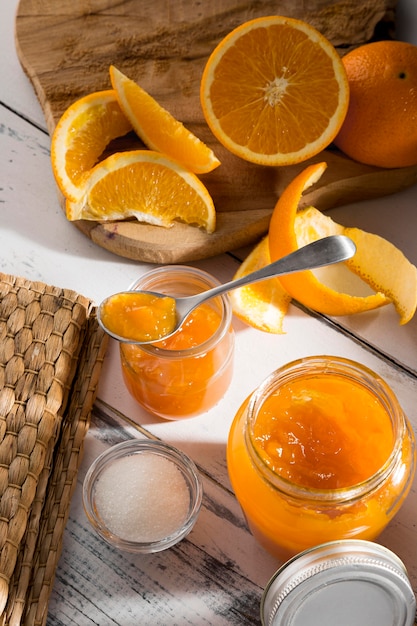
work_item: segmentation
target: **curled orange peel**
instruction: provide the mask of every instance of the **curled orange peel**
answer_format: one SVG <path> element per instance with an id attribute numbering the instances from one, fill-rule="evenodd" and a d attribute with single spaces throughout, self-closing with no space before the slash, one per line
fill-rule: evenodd
<path id="1" fill-rule="evenodd" d="M 310 216 L 305 212 L 297 213 L 299 202 L 304 191 L 319 180 L 328 165 L 322 162 L 308 166 L 290 183 L 281 195 L 274 209 L 269 228 L 269 246 L 271 262 L 290 253 L 306 243 L 329 234 L 344 234 L 351 237 L 357 246 L 357 251 L 353 258 L 343 264 L 376 292 L 369 295 L 356 295 L 335 289 L 322 282 L 312 270 L 284 276 L 279 279 L 286 291 L 295 299 L 307 307 L 327 315 L 347 315 L 375 309 L 392 302 L 400 317 L 400 323 L 405 324 L 413 317 L 417 304 L 417 270 L 395 246 L 383 238 L 356 228 L 346 228 L 338 224 L 315 209 L 309 209 Z M 324 230 L 321 234 L 314 224 L 313 211 L 327 222 L 321 221 Z"/>

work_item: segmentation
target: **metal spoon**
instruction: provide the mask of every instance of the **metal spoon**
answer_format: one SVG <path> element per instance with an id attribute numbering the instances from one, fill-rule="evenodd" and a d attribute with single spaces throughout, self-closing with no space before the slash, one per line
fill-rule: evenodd
<path id="1" fill-rule="evenodd" d="M 111 331 L 103 322 L 101 313 L 103 308 L 110 299 L 132 291 L 115 294 L 105 299 L 98 308 L 97 315 L 98 322 L 109 335 L 121 342 L 139 344 L 154 343 L 159 340 L 169 337 L 176 332 L 191 312 L 205 301 L 234 289 L 272 277 L 320 267 L 340 262 L 350 258 L 356 253 L 356 246 L 350 238 L 342 235 L 332 235 L 313 242 L 262 268 L 239 279 L 231 281 L 192 296 L 175 298 L 176 312 L 176 323 L 172 331 L 162 337 L 146 341 L 133 340 L 128 337 L 121 336 Z M 146 291 L 160 297 L 168 297 L 164 294 Z"/>

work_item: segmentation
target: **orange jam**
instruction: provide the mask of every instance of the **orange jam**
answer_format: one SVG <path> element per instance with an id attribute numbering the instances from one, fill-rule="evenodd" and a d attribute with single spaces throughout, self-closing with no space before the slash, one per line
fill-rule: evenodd
<path id="1" fill-rule="evenodd" d="M 151 293 L 131 291 L 114 295 L 103 303 L 101 310 L 101 318 L 104 325 L 107 329 L 118 336 L 136 341 L 144 342 L 158 340 L 174 330 L 176 322 L 176 311 L 175 300 L 169 296 L 159 297 Z"/>
<path id="2" fill-rule="evenodd" d="M 199 414 L 214 406 L 223 396 L 230 384 L 233 368 L 234 333 L 231 324 L 231 310 L 227 299 L 223 295 L 201 305 L 190 314 L 177 332 L 173 336 L 148 345 L 120 344 L 122 370 L 125 383 L 132 396 L 147 410 L 166 419 L 188 418 Z M 175 290 L 177 295 L 191 295 L 216 285 L 206 273 L 196 269 L 179 266 L 171 266 L 150 272 L 147 280 L 135 288 L 154 289 L 160 291 L 167 289 Z M 154 276 L 158 278 L 157 283 L 150 279 Z M 165 279 L 161 283 L 161 275 Z"/>
<path id="3" fill-rule="evenodd" d="M 384 528 L 400 507 L 410 488 L 415 466 L 415 443 L 409 424 L 389 387 L 370 370 L 348 360 L 334 357 L 305 358 L 278 370 L 243 404 L 235 418 L 229 436 L 227 456 L 230 479 L 253 534 L 265 548 L 280 559 L 286 559 L 298 552 L 327 541 L 354 538 L 373 540 Z"/>
<path id="4" fill-rule="evenodd" d="M 318 374 L 311 378 L 301 379 L 282 385 L 276 393 L 265 399 L 253 427 L 253 441 L 258 453 L 269 468 L 284 478 L 301 486 L 317 489 L 333 489 L 349 487 L 368 479 L 386 462 L 393 448 L 393 432 L 391 420 L 382 404 L 361 384 L 326 374 Z"/>

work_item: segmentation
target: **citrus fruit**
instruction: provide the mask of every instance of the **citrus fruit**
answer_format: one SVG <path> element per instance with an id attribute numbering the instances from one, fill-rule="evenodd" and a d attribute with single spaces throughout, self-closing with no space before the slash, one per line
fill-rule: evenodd
<path id="1" fill-rule="evenodd" d="M 269 247 L 272 262 L 313 240 L 332 234 L 344 234 L 352 238 L 358 249 L 353 258 L 335 266 L 318 270 L 301 272 L 278 278 L 291 296 L 309 308 L 328 315 L 346 315 L 374 309 L 392 301 L 400 317 L 400 323 L 404 324 L 413 317 L 417 304 L 417 270 L 395 246 L 379 236 L 354 228 L 345 228 L 315 209 L 297 213 L 297 207 L 303 191 L 318 180 L 326 168 L 326 163 L 316 163 L 304 169 L 287 187 L 281 195 L 274 209 L 269 228 Z M 340 274 L 346 268 L 360 279 L 360 290 L 356 284 L 352 290 L 349 279 Z M 332 273 L 337 278 L 332 284 L 325 284 L 323 277 Z M 366 284 L 374 291 L 364 295 L 362 289 Z"/>
<path id="2" fill-rule="evenodd" d="M 110 74 L 112 85 L 116 92 L 121 107 L 138 135 L 150 149 L 161 152 L 176 160 L 195 173 L 206 173 L 219 166 L 220 162 L 209 147 L 189 131 L 153 98 L 135 82 L 126 76 L 114 66 L 110 66 Z"/>
<path id="3" fill-rule="evenodd" d="M 237 317 L 246 323 L 262 331 L 279 334 L 283 332 L 283 321 L 292 297 L 286 292 L 277 278 L 271 278 L 232 290 L 229 294 L 233 312 Z M 241 264 L 233 278 L 238 279 L 265 266 L 270 263 L 270 258 L 268 238 L 266 235 L 256 246 Z"/>
<path id="4" fill-rule="evenodd" d="M 208 60 L 201 81 L 201 103 L 206 120 L 213 133 L 222 144 L 237 156 L 254 163 L 273 166 L 294 164 L 308 159 L 329 145 L 338 131 L 346 114 L 349 95 L 348 82 L 342 61 L 332 44 L 315 29 L 303 21 L 281 16 L 269 16 L 251 20 L 239 26 L 225 37 L 214 50 Z"/>
<path id="5" fill-rule="evenodd" d="M 354 160 L 370 165 L 389 168 L 417 165 L 417 46 L 399 41 L 380 41 L 363 45 L 347 53 L 342 60 L 347 72 L 350 88 L 350 100 L 347 114 L 343 124 L 334 142 L 337 147 Z"/>
<path id="6" fill-rule="evenodd" d="M 162 154 L 147 149 L 113 154 L 93 167 L 85 183 L 85 194 L 78 202 L 67 200 L 66 207 L 67 216 L 69 220 L 83 219 L 100 221 L 125 219 L 131 216 L 145 223 L 163 226 L 171 226 L 176 219 L 189 224 L 201 227 L 208 232 L 214 232 L 216 218 L 213 202 L 209 193 L 197 176 L 184 168 L 175 161 Z"/>
<path id="7" fill-rule="evenodd" d="M 85 178 L 89 171 L 96 163 L 110 141 L 131 131 L 132 126 L 121 110 L 114 91 L 109 90 L 92 93 L 78 100 L 68 107 L 58 122 L 51 139 L 51 160 L 53 172 L 57 183 L 63 194 L 72 200 L 76 200 L 81 197 Z"/>

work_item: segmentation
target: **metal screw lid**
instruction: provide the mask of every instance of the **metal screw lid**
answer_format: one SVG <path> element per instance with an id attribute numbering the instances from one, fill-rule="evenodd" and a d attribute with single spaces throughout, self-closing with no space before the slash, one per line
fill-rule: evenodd
<path id="1" fill-rule="evenodd" d="M 261 603 L 261 618 L 263 626 L 367 626 L 374 624 L 381 626 L 411 626 L 415 622 L 416 600 L 403 563 L 394 553 L 378 544 L 361 540 L 343 540 L 326 543 L 301 553 L 283 565 L 270 580 L 264 592 Z"/>

